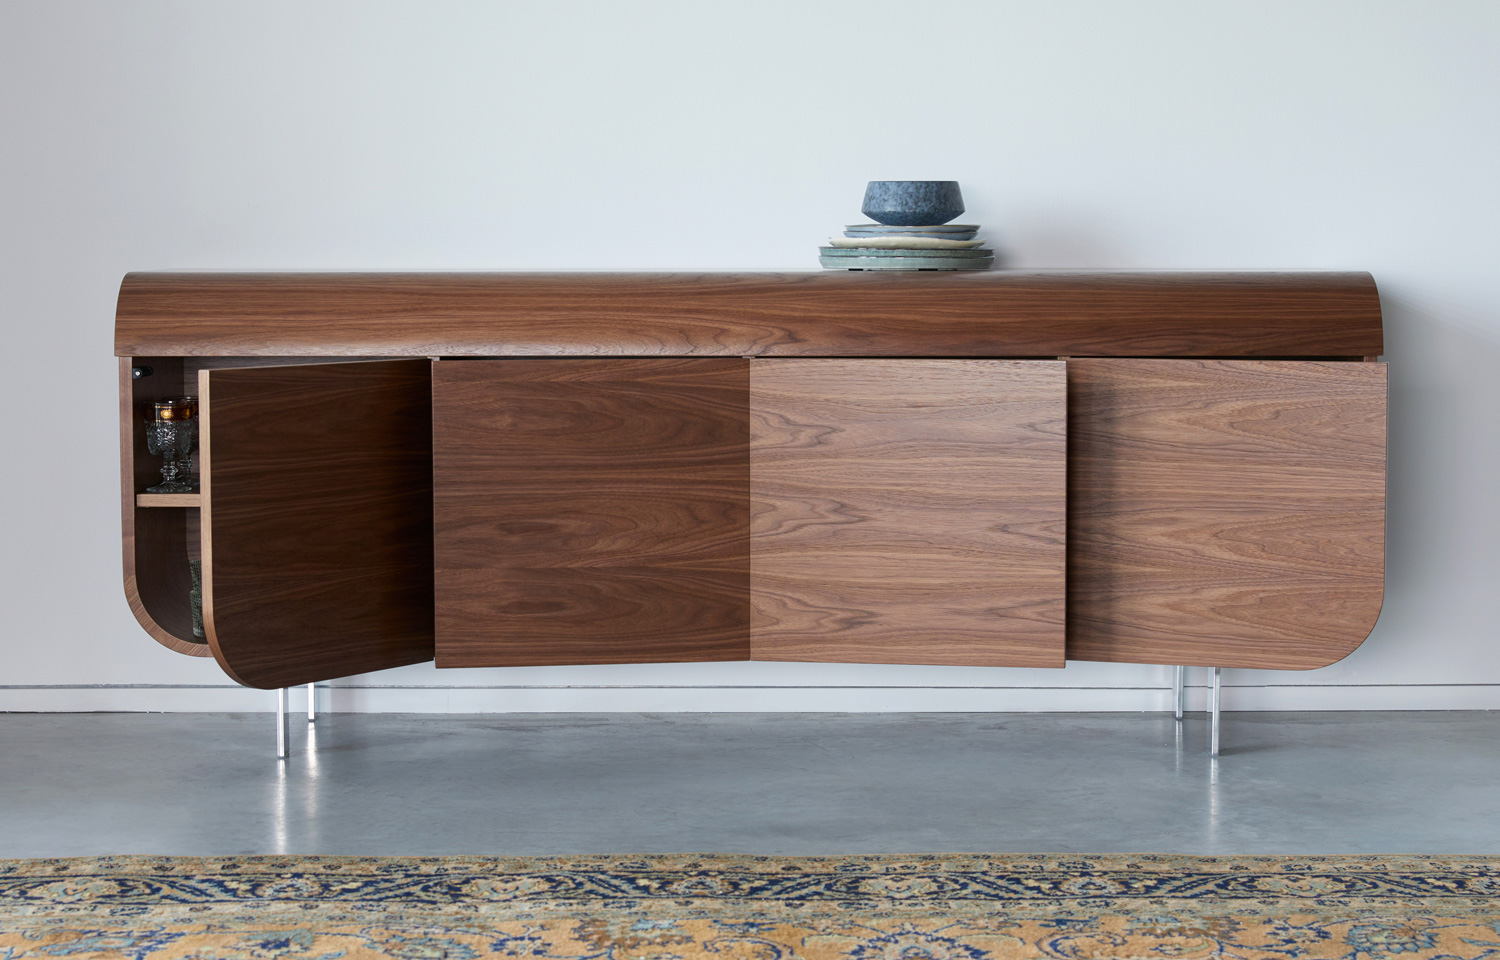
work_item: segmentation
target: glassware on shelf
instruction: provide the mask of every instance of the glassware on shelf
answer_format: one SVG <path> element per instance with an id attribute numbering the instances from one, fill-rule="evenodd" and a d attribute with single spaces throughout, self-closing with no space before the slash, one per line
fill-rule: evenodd
<path id="1" fill-rule="evenodd" d="M 198 409 L 198 398 L 190 396 L 166 398 L 154 401 L 153 420 L 162 421 L 173 421 L 196 420 Z"/>
<path id="2" fill-rule="evenodd" d="M 145 433 L 148 452 L 163 458 L 162 482 L 147 489 L 147 493 L 197 493 L 198 487 L 192 475 L 191 454 L 195 448 L 197 437 L 197 397 L 178 397 L 154 401 L 153 418 L 145 422 Z"/>
<path id="3" fill-rule="evenodd" d="M 192 633 L 195 638 L 206 638 L 203 622 L 202 612 L 201 560 L 190 560 L 189 565 L 190 569 L 191 587 L 189 598 L 192 621 Z"/>

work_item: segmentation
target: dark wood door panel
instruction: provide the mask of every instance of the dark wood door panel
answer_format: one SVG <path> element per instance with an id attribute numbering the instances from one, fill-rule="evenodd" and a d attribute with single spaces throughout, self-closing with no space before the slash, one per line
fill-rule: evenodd
<path id="1" fill-rule="evenodd" d="M 1068 653 L 1070 659 L 1307 670 L 1337 661 L 1358 646 L 1378 618 L 1383 593 L 1386 373 L 1384 364 L 1281 361 L 1087 360 L 1069 362 L 1070 423 Z"/>
<path id="2" fill-rule="evenodd" d="M 442 667 L 748 659 L 748 362 L 737 359 L 520 359 L 434 363 L 435 473 L 438 665 Z"/>
<path id="3" fill-rule="evenodd" d="M 1066 422 L 1064 364 L 1055 361 L 758 359 L 751 367 L 752 477 L 752 654 L 755 659 L 1036 666 L 1059 667 L 1063 664 Z"/>
<path id="4" fill-rule="evenodd" d="M 200 447 L 205 629 L 215 656 L 231 677 L 248 686 L 276 688 L 430 660 L 433 655 L 431 438 L 429 364 L 426 360 L 393 361 L 201 370 L 198 383 L 204 414 Z"/>

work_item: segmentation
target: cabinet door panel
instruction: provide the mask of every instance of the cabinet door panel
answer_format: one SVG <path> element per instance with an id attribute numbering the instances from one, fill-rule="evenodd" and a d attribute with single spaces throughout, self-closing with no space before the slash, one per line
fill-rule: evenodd
<path id="1" fill-rule="evenodd" d="M 752 655 L 754 659 L 1061 667 L 1064 647 L 1066 394 L 1064 364 L 1057 361 L 757 359 L 751 367 L 752 561 Z"/>
<path id="2" fill-rule="evenodd" d="M 439 361 L 434 370 L 437 602 L 437 664 L 443 667 L 748 659 L 748 362 L 740 359 L 610 359 Z"/>
<path id="3" fill-rule="evenodd" d="M 1374 626 L 1383 596 L 1386 369 L 1382 363 L 1094 359 L 1069 361 L 1070 431 L 1068 649 L 1069 659 L 1304 670 L 1330 664 L 1354 650 Z"/>
<path id="4" fill-rule="evenodd" d="M 248 686 L 273 689 L 433 659 L 432 607 L 431 444 L 429 363 L 426 359 L 271 367 L 204 369 L 198 375 L 203 416 L 200 443 L 205 633 L 216 658 L 230 676 Z"/>

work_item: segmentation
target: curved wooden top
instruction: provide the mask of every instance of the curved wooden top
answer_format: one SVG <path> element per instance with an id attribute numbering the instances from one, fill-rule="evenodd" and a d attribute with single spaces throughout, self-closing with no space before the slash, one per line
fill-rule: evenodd
<path id="1" fill-rule="evenodd" d="M 1374 280 L 1364 273 L 875 273 L 874 272 L 651 274 L 647 273 L 459 274 L 128 274 L 122 283 L 117 310 L 115 349 L 118 356 L 856 356 L 1366 357 L 1383 353 L 1381 312 Z"/>

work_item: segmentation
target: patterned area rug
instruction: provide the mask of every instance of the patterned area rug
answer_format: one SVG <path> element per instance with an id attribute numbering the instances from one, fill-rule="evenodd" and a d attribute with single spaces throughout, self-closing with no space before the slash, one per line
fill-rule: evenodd
<path id="1" fill-rule="evenodd" d="M 690 958 L 905 960 L 1200 958 L 1358 958 L 1362 960 L 1500 957 L 1500 857 L 1384 857 L 978 856 L 830 857 L 679 856 L 507 858 L 450 857 L 416 858 L 278 857 L 0 860 L 0 960 L 39 957 L 235 960 L 242 958 L 545 958 L 643 960 Z"/>

